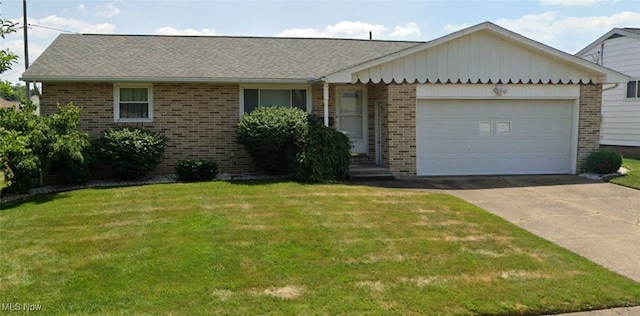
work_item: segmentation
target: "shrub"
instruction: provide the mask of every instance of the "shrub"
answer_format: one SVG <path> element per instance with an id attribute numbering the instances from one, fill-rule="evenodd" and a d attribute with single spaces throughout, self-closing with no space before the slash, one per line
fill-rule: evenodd
<path id="1" fill-rule="evenodd" d="M 34 114 L 35 106 L 28 101 L 19 108 L 6 108 L 0 109 L 0 158 L 0 169 L 4 169 L 5 174 L 11 176 L 11 184 L 6 190 L 12 192 L 26 192 L 37 183 L 38 172 L 46 160 L 56 162 L 64 168 L 82 167 L 85 163 L 83 152 L 89 147 L 88 134 L 77 131 L 76 127 L 80 116 L 80 109 L 71 103 L 65 106 L 58 106 L 58 112 L 45 117 Z M 72 177 L 76 175 L 71 171 Z"/>
<path id="2" fill-rule="evenodd" d="M 307 114 L 303 111 L 297 108 L 273 107 L 259 107 L 253 111 L 242 116 L 236 131 L 236 138 L 239 143 L 245 145 L 247 150 L 257 167 L 266 173 L 278 175 L 287 174 L 291 173 L 291 164 L 295 157 L 297 149 L 295 144 L 296 140 L 306 127 L 307 123 Z"/>
<path id="3" fill-rule="evenodd" d="M 166 137 L 154 131 L 137 128 L 124 128 L 120 129 L 112 129 L 104 132 L 103 137 L 98 141 L 99 145 L 99 154 L 100 158 L 107 160 L 114 169 L 118 178 L 125 179 L 137 179 L 146 175 L 156 167 L 162 159 L 167 141 Z"/>
<path id="4" fill-rule="evenodd" d="M 26 192 L 36 184 L 36 180 L 39 168 L 39 160 L 30 147 L 29 138 L 16 130 L 7 130 L 0 127 L 0 158 L 2 165 L 0 169 L 5 176 L 5 182 L 6 191 L 11 192 Z"/>
<path id="5" fill-rule="evenodd" d="M 599 151 L 593 153 L 588 156 L 587 161 L 587 169 L 588 171 L 600 174 L 608 174 L 613 173 L 618 171 L 622 164 L 622 156 L 616 153 L 605 151 Z"/>
<path id="6" fill-rule="evenodd" d="M 214 179 L 217 173 L 218 167 L 217 162 L 210 160 L 181 160 L 176 164 L 175 169 L 177 173 L 179 180 L 185 182 L 208 181 Z"/>
<path id="7" fill-rule="evenodd" d="M 297 181 L 310 182 L 341 180 L 345 179 L 348 175 L 350 159 L 350 141 L 346 135 L 332 128 L 326 127 L 315 116 L 309 115 L 308 120 L 308 128 L 297 143 L 300 147 L 293 165 L 294 177 Z"/>

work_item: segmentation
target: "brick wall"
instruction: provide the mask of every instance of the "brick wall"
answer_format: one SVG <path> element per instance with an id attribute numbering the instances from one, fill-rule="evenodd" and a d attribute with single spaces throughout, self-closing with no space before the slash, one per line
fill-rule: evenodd
<path id="1" fill-rule="evenodd" d="M 239 85 L 164 83 L 154 84 L 154 123 L 113 123 L 113 85 L 109 83 L 43 83 L 42 114 L 47 115 L 55 112 L 55 105 L 72 102 L 82 108 L 79 129 L 89 133 L 92 138 L 99 137 L 103 131 L 112 127 L 131 126 L 147 128 L 161 132 L 169 139 L 164 159 L 154 174 L 172 173 L 176 161 L 182 159 L 213 159 L 219 163 L 220 171 L 233 174 L 257 172 L 244 148 L 235 143 L 235 128 L 239 118 Z M 381 102 L 381 133 L 382 165 L 388 167 L 395 177 L 416 177 L 416 86 L 412 84 L 380 84 L 368 84 L 369 155 L 355 160 L 360 163 L 375 163 L 375 103 Z M 584 172 L 586 157 L 592 152 L 598 150 L 599 143 L 601 96 L 601 85 L 581 85 L 579 119 L 577 172 Z M 323 91 L 321 83 L 312 86 L 312 112 L 319 117 L 323 118 Z M 330 85 L 329 115 L 332 119 L 335 115 L 335 85 Z"/>
<path id="2" fill-rule="evenodd" d="M 47 115 L 55 112 L 55 105 L 72 102 L 82 108 L 79 129 L 88 133 L 93 138 L 99 137 L 103 131 L 113 127 L 132 126 L 146 128 L 158 131 L 167 136 L 168 141 L 164 159 L 153 174 L 167 174 L 174 173 L 174 166 L 177 161 L 183 159 L 212 159 L 218 162 L 220 172 L 235 174 L 250 172 L 257 173 L 245 149 L 235 142 L 235 128 L 239 118 L 239 85 L 170 83 L 157 83 L 153 85 L 154 105 L 154 121 L 150 123 L 115 123 L 113 119 L 113 83 L 43 83 L 42 114 Z"/>
<path id="3" fill-rule="evenodd" d="M 584 84 L 580 86 L 580 94 L 579 103 L 580 107 L 579 116 L 578 139 L 577 160 L 577 173 L 586 172 L 586 160 L 589 154 L 599 150 L 601 115 L 602 91 L 602 84 L 592 84 L 586 85 Z"/>
<path id="4" fill-rule="evenodd" d="M 603 151 L 609 151 L 617 153 L 623 156 L 623 157 L 635 159 L 640 159 L 640 147 L 630 146 L 607 145 L 600 145 L 599 149 Z"/>
<path id="5" fill-rule="evenodd" d="M 417 173 L 416 160 L 416 86 L 413 84 L 398 84 L 394 83 L 388 85 L 388 105 L 386 113 L 387 118 L 388 133 L 387 137 L 382 140 L 388 144 L 388 166 L 392 174 L 397 177 L 415 177 Z"/>

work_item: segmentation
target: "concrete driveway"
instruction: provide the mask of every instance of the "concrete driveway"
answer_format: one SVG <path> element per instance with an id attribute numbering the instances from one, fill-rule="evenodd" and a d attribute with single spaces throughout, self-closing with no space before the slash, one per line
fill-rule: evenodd
<path id="1" fill-rule="evenodd" d="M 425 188 L 441 190 L 477 205 L 527 230 L 636 281 L 640 282 L 640 191 L 612 184 L 589 180 L 575 176 L 508 176 L 506 177 L 469 177 L 435 178 L 412 181 L 413 185 Z"/>

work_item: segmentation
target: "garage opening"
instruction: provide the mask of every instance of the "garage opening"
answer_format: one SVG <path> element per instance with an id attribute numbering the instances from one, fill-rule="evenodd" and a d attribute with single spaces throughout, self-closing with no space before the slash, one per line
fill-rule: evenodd
<path id="1" fill-rule="evenodd" d="M 574 100 L 418 100 L 416 124 L 417 156 L 417 176 L 474 175 L 541 174 L 563 174 L 572 173 L 572 151 L 573 111 Z"/>

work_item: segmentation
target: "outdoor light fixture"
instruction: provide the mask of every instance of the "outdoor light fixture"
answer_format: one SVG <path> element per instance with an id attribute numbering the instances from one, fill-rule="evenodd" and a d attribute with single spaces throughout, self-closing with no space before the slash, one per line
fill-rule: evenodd
<path id="1" fill-rule="evenodd" d="M 507 94 L 508 90 L 507 89 L 502 87 L 503 86 L 498 86 L 496 85 L 493 90 L 493 91 L 496 95 L 497 96 L 501 96 L 505 94 Z"/>

